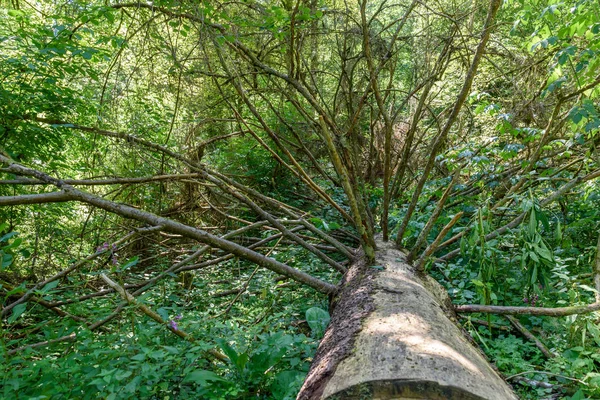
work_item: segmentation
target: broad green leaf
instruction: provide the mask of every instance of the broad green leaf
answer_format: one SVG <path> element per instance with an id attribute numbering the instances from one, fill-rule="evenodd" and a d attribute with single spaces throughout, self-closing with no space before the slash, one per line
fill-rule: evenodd
<path id="1" fill-rule="evenodd" d="M 12 237 L 18 234 L 18 232 L 13 231 L 6 234 L 1 237 L 0 238 L 0 243 L 6 241 Z M 1 232 L 1 228 L 0 230 Z"/>
<path id="2" fill-rule="evenodd" d="M 146 359 L 146 355 L 142 353 L 138 354 L 137 354 L 129 358 L 133 359 L 131 360 L 140 361 L 144 361 Z"/>
<path id="3" fill-rule="evenodd" d="M 312 307 L 306 311 L 306 319 L 309 326 L 314 335 L 318 337 L 324 334 L 326 328 L 330 321 L 330 317 L 328 312 L 320 308 L 316 307 Z"/>
<path id="4" fill-rule="evenodd" d="M 11 265 L 14 258 L 11 254 L 5 254 L 1 251 L 0 250 L 1 261 L 0 270 L 3 270 Z"/>
<path id="5" fill-rule="evenodd" d="M 12 323 L 23 314 L 27 307 L 27 302 L 25 302 L 17 305 L 12 309 L 12 313 L 7 322 Z"/>
<path id="6" fill-rule="evenodd" d="M 118 370 L 115 374 L 114 378 L 118 381 L 120 381 L 132 375 L 132 371 L 130 370 Z"/>
<path id="7" fill-rule="evenodd" d="M 157 313 L 160 315 L 163 320 L 168 321 L 169 319 L 169 312 L 166 308 L 162 307 L 161 307 L 157 309 Z"/>
<path id="8" fill-rule="evenodd" d="M 218 339 L 217 342 L 219 346 L 231 361 L 236 365 L 239 357 L 238 353 L 223 339 Z"/>
<path id="9" fill-rule="evenodd" d="M 594 293 L 598 292 L 597 291 L 595 288 L 591 287 L 589 285 L 581 284 L 577 285 L 577 286 L 587 291 Z"/>
<path id="10" fill-rule="evenodd" d="M 14 9 L 11 9 L 7 11 L 7 14 L 12 17 L 19 17 L 25 15 L 25 14 L 23 11 Z"/>
<path id="11" fill-rule="evenodd" d="M 582 389 L 579 389 L 573 396 L 568 399 L 572 400 L 585 400 L 586 398 Z"/>
<path id="12" fill-rule="evenodd" d="M 533 252 L 529 252 L 529 256 L 534 262 L 539 263 L 540 261 L 536 253 L 532 251 Z"/>
<path id="13" fill-rule="evenodd" d="M 139 256 L 135 256 L 127 260 L 127 261 L 123 266 L 118 269 L 119 273 L 120 272 L 124 271 L 138 264 L 139 262 Z"/>
<path id="14" fill-rule="evenodd" d="M 207 382 L 217 382 L 219 381 L 224 382 L 228 381 L 215 373 L 211 371 L 205 370 L 195 370 L 186 375 L 187 376 L 183 379 L 183 383 L 192 382 L 196 383 L 200 385 L 206 385 Z"/>
<path id="15" fill-rule="evenodd" d="M 284 371 L 279 373 L 275 378 L 271 386 L 274 398 L 277 400 L 282 400 L 293 399 L 297 393 L 305 377 L 306 373 L 299 371 L 291 370 L 293 371 Z"/>
<path id="16" fill-rule="evenodd" d="M 39 292 L 43 293 L 43 294 L 47 293 L 58 286 L 59 282 L 60 284 L 59 280 L 55 280 L 55 281 L 50 282 L 43 287 Z"/>
<path id="17" fill-rule="evenodd" d="M 170 353 L 173 354 L 180 354 L 180 352 L 178 348 L 171 346 L 164 346 L 162 347 Z"/>

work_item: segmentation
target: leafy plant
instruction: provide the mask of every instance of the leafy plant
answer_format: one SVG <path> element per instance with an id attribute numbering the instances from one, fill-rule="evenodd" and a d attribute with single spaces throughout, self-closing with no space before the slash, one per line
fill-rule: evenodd
<path id="1" fill-rule="evenodd" d="M 555 266 L 555 262 L 553 254 L 539 230 L 540 225 L 548 231 L 550 230 L 548 219 L 534 200 L 525 203 L 524 209 L 528 214 L 528 223 L 523 225 L 521 232 L 521 255 L 520 260 L 522 269 L 526 272 L 526 280 L 524 283 L 525 290 L 528 295 L 541 295 L 542 291 L 548 288 L 550 283 L 551 270 Z"/>
<path id="2" fill-rule="evenodd" d="M 306 311 L 306 318 L 307 322 L 311 329 L 314 336 L 317 337 L 322 337 L 330 321 L 330 317 L 328 312 L 320 308 L 316 307 L 312 307 Z"/>

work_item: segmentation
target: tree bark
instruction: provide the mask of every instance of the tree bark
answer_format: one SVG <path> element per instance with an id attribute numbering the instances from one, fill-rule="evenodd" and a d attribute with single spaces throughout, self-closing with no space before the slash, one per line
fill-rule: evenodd
<path id="1" fill-rule="evenodd" d="M 456 322 L 447 292 L 430 277 L 418 274 L 411 265 L 407 264 L 405 254 L 393 248 L 392 244 L 378 241 L 375 266 L 369 266 L 364 260 L 356 262 L 346 274 L 343 287 L 336 298 L 330 324 L 320 345 L 306 380 L 298 396 L 297 400 L 328 399 L 474 399 L 498 400 L 517 399 L 511 388 L 497 373 Z"/>

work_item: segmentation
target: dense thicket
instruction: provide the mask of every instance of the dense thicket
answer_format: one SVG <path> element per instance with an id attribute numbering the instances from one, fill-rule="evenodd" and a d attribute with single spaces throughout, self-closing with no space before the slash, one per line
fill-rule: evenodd
<path id="1" fill-rule="evenodd" d="M 422 1 L 259 0 L 139 3 L 13 0 L 1 3 L 0 16 L 0 256 L 0 291 L 3 301 L 1 334 L 3 373 L 1 394 L 6 398 L 143 398 L 295 398 L 328 320 L 327 304 L 349 263 L 362 256 L 372 260 L 376 234 L 397 243 L 422 272 L 429 273 L 448 289 L 467 329 L 524 398 L 594 398 L 600 395 L 598 314 L 600 282 L 599 90 L 600 76 L 600 5 L 596 0 Z"/>

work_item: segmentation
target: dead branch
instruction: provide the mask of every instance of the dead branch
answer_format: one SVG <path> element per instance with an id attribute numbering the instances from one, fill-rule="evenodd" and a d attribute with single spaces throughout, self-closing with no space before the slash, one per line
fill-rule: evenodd
<path id="1" fill-rule="evenodd" d="M 144 183 L 167 180 L 169 181 L 186 179 L 197 178 L 201 176 L 197 173 L 193 173 L 189 174 L 183 174 L 161 175 L 145 177 L 127 178 L 119 177 L 119 178 L 97 179 L 99 180 L 91 179 L 65 179 L 63 182 L 70 185 L 95 186 L 100 185 L 125 184 L 135 184 Z M 0 180 L 0 185 L 12 184 L 17 185 L 48 185 L 48 183 L 35 179 L 15 179 L 11 180 Z"/>
<path id="2" fill-rule="evenodd" d="M 175 325 L 163 320 L 160 315 L 145 305 L 137 302 L 135 298 L 122 287 L 113 281 L 104 274 L 100 274 L 101 278 L 112 288 L 120 294 L 128 303 L 133 304 L 145 314 L 157 322 L 167 327 L 171 332 L 180 337 L 191 342 L 194 342 L 194 338 L 187 333 L 181 330 Z M 206 351 L 214 357 L 224 362 L 230 361 L 227 357 L 221 353 L 213 349 Z"/>
<path id="3" fill-rule="evenodd" d="M 534 342 L 536 346 L 542 352 L 545 357 L 549 359 L 555 357 L 555 355 L 549 351 L 547 347 L 536 337 L 514 317 L 510 315 L 504 317 L 509 320 L 514 327 L 525 337 L 530 340 Z"/>
<path id="4" fill-rule="evenodd" d="M 67 317 L 79 322 L 86 322 L 86 319 L 72 314 L 62 310 L 56 305 L 40 298 L 36 296 L 31 295 L 27 299 L 39 304 L 51 311 L 52 311 L 62 317 Z M 14 290 L 14 286 L 11 285 L 3 281 L 3 289 L 10 290 L 8 291 Z M 11 308 L 14 307 L 11 303 Z"/>
<path id="5" fill-rule="evenodd" d="M 204 231 L 163 217 L 122 204 L 116 203 L 77 189 L 39 171 L 31 169 L 15 163 L 4 155 L 0 155 L 0 161 L 9 165 L 8 169 L 14 173 L 25 176 L 31 176 L 52 184 L 66 192 L 75 200 L 87 203 L 123 217 L 140 221 L 155 226 L 163 226 L 163 230 L 188 237 L 221 249 L 234 254 L 280 274 L 289 276 L 302 282 L 324 293 L 330 293 L 336 290 L 335 286 L 294 268 L 237 244 Z"/>
<path id="6" fill-rule="evenodd" d="M 458 315 L 459 318 L 463 319 L 468 320 L 467 322 L 471 324 L 475 324 L 479 325 L 484 326 L 490 329 L 499 330 L 509 332 L 513 329 L 509 326 L 499 325 L 483 320 L 475 319 L 462 315 Z"/>
<path id="7" fill-rule="evenodd" d="M 457 313 L 489 313 L 501 315 L 528 315 L 545 316 L 558 317 L 581 314 L 587 314 L 600 310 L 600 302 L 596 302 L 589 305 L 582 306 L 560 307 L 554 308 L 532 307 L 501 306 L 483 305 L 455 305 L 454 308 Z"/>
<path id="8" fill-rule="evenodd" d="M 414 253 L 419 250 L 423 244 L 426 240 L 429 233 L 442 212 L 445 204 L 456 182 L 462 168 L 458 167 L 455 172 L 448 186 L 444 192 L 437 205 L 418 237 L 416 242 L 408 256 L 409 261 L 414 258 Z M 435 248 L 433 251 L 435 252 Z"/>
<path id="9" fill-rule="evenodd" d="M 554 193 L 540 202 L 540 206 L 543 207 L 556 201 L 577 185 L 600 177 L 600 170 L 596 170 L 586 175 L 575 177 L 555 191 Z M 508 223 L 485 236 L 485 240 L 488 241 L 497 237 L 503 234 L 519 225 L 527 215 L 527 212 L 523 212 Z M 465 229 L 440 245 L 438 249 L 439 250 L 455 242 L 465 235 L 470 229 Z M 459 254 L 461 250 L 458 248 L 440 257 L 441 260 L 448 260 L 453 258 Z"/>
<path id="10" fill-rule="evenodd" d="M 229 260 L 235 257 L 233 254 L 229 254 L 197 264 L 187 265 L 192 261 L 212 248 L 209 246 L 204 246 L 183 260 L 176 263 L 168 269 L 148 280 L 133 284 L 125 284 L 124 289 L 137 289 L 132 295 L 138 296 L 150 288 L 160 280 L 172 274 L 201 269 Z M 53 303 L 49 303 L 50 306 L 56 307 L 106 295 L 115 292 L 110 288 L 73 299 L 65 300 Z M 230 232 L 222 237 L 225 239 L 230 238 L 253 228 L 266 224 L 268 222 L 264 221 L 256 223 L 252 226 L 243 227 L 235 231 Z M 261 242 L 248 246 L 249 249 L 254 249 L 264 244 L 282 237 L 282 233 L 278 233 L 262 240 Z M 300 231 L 302 227 L 291 228 L 291 231 Z M 124 306 L 128 303 L 123 303 L 119 306 Z M 112 316 L 117 316 L 118 312 Z"/>
<path id="11" fill-rule="evenodd" d="M 207 174 L 206 173 L 205 178 L 219 186 L 223 190 L 249 206 L 257 215 L 266 220 L 284 234 L 284 236 L 300 245 L 343 274 L 347 269 L 320 251 L 311 244 L 288 230 L 284 225 L 246 196 L 218 179 Z"/>
<path id="12" fill-rule="evenodd" d="M 228 254 L 221 257 L 203 262 L 199 264 L 196 264 L 182 267 L 176 270 L 178 272 L 201 269 L 209 266 L 218 264 L 225 261 L 230 260 L 236 256 L 233 254 Z M 270 236 L 266 238 L 261 241 L 248 246 L 249 249 L 255 249 L 267 243 L 280 238 L 284 235 L 282 233 L 278 233 Z M 301 226 L 290 229 L 293 233 L 302 229 Z"/>
<path id="13" fill-rule="evenodd" d="M 34 295 L 35 291 L 40 289 L 49 283 L 50 283 L 66 276 L 73 271 L 81 267 L 90 261 L 95 259 L 99 256 L 110 252 L 110 250 L 99 250 L 83 259 L 73 264 L 68 268 L 44 280 L 39 282 L 30 289 L 21 297 L 17 300 L 3 308 L 0 314 L 1 316 L 5 316 L 9 311 L 17 305 L 27 301 L 30 297 Z M 120 239 L 114 242 L 113 245 L 118 246 L 137 234 L 151 232 L 160 229 L 160 227 L 152 227 L 150 228 L 146 228 L 136 229 Z"/>
<path id="14" fill-rule="evenodd" d="M 483 30 L 475 53 L 459 94 L 455 102 L 452 110 L 442 130 L 436 137 L 430 146 L 428 159 L 424 169 L 415 189 L 414 193 L 404 218 L 400 225 L 396 242 L 398 245 L 402 245 L 403 236 L 406 228 L 415 209 L 423 188 L 434 165 L 435 158 L 439 152 L 444 141 L 454 124 L 470 91 L 475 76 L 493 27 L 496 14 L 501 4 L 499 0 L 490 1 L 487 15 Z"/>
<path id="15" fill-rule="evenodd" d="M 28 195 L 4 196 L 0 197 L 0 206 L 7 206 L 24 205 L 39 204 L 50 203 L 63 202 L 67 202 L 73 200 L 71 195 L 63 191 L 54 192 Z"/>
<path id="16" fill-rule="evenodd" d="M 235 303 L 246 290 L 247 290 L 250 283 L 253 278 L 258 271 L 258 267 L 256 267 L 250 276 L 246 281 L 242 287 L 238 292 L 236 296 L 228 305 L 222 314 L 223 315 L 227 315 Z M 266 255 L 269 256 L 277 247 L 283 238 L 282 236 L 272 247 Z"/>
<path id="17" fill-rule="evenodd" d="M 419 258 L 415 263 L 415 267 L 417 271 L 423 271 L 425 263 L 428 257 L 432 255 L 436 250 L 439 244 L 452 227 L 462 216 L 464 212 L 460 212 L 454 216 L 451 221 L 448 222 L 440 232 L 436 238 L 423 252 Z"/>
<path id="18" fill-rule="evenodd" d="M 349 248 L 331 236 L 327 234 L 323 231 L 317 228 L 309 222 L 304 219 L 300 219 L 300 223 L 306 227 L 309 231 L 320 237 L 324 240 L 329 243 L 342 254 L 352 260 L 356 257 Z"/>
<path id="19" fill-rule="evenodd" d="M 240 294 L 244 292 L 246 290 L 243 288 L 239 288 L 241 289 L 236 289 L 228 290 L 221 292 L 216 293 L 210 296 L 210 297 L 215 298 L 225 297 L 234 294 Z"/>
<path id="20" fill-rule="evenodd" d="M 67 341 L 72 342 L 76 341 L 76 333 L 72 333 L 67 335 L 54 339 L 24 346 L 9 350 L 5 353 L 8 355 L 13 355 L 24 350 L 28 349 L 32 349 L 41 347 L 45 347 L 52 344 L 57 343 L 63 342 Z"/>

